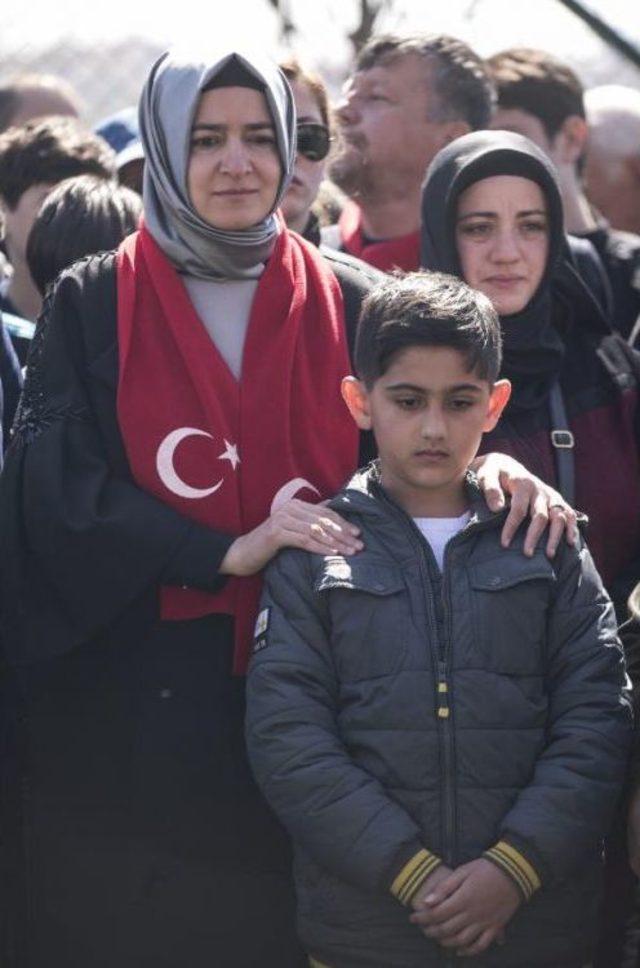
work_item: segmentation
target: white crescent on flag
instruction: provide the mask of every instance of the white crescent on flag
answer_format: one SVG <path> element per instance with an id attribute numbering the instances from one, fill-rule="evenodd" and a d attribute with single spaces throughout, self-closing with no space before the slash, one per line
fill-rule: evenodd
<path id="1" fill-rule="evenodd" d="M 212 435 L 202 430 L 188 427 L 183 427 L 170 432 L 161 443 L 156 456 L 156 468 L 160 479 L 166 488 L 178 496 L 187 499 L 201 499 L 209 496 L 217 491 L 223 485 L 223 478 L 209 488 L 196 488 L 189 485 L 180 478 L 175 469 L 174 462 L 175 451 L 180 443 L 185 439 L 191 436 L 201 436 L 213 439 Z"/>
<path id="2" fill-rule="evenodd" d="M 280 507 L 295 496 L 301 490 L 306 488 L 314 492 L 320 497 L 320 493 L 316 487 L 306 480 L 302 478 L 295 478 L 284 484 L 277 492 L 272 501 L 270 513 L 272 514 Z"/>

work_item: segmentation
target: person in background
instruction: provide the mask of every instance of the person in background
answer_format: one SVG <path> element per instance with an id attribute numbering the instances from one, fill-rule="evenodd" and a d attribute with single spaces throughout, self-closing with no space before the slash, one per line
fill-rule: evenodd
<path id="1" fill-rule="evenodd" d="M 13 274 L 0 285 L 0 309 L 32 321 L 36 320 L 41 307 L 41 297 L 29 273 L 26 261 L 26 242 L 35 217 L 45 197 L 54 185 L 66 178 L 82 174 L 91 174 L 108 180 L 115 177 L 115 155 L 104 140 L 83 127 L 75 118 L 62 117 L 29 122 L 22 126 L 12 128 L 0 135 L 0 205 L 4 220 L 4 239 L 8 258 L 11 264 Z"/>
<path id="2" fill-rule="evenodd" d="M 331 179 L 350 197 L 337 225 L 322 230 L 323 243 L 356 256 L 384 271 L 417 269 L 419 262 L 419 231 L 421 186 L 426 168 L 441 148 L 462 134 L 488 126 L 495 95 L 483 62 L 464 42 L 444 35 L 375 36 L 359 54 L 336 111 L 340 139 L 329 169 Z"/>
<path id="3" fill-rule="evenodd" d="M 588 514 L 590 545 L 597 566 L 621 616 L 625 613 L 627 597 L 640 576 L 640 455 L 638 436 L 638 358 L 618 333 L 611 332 L 592 295 L 570 261 L 563 224 L 562 202 L 556 172 L 548 156 L 525 136 L 505 131 L 486 131 L 467 135 L 448 146 L 434 160 L 425 179 L 423 202 L 423 264 L 426 269 L 455 273 L 490 297 L 501 318 L 504 345 L 502 374 L 513 383 L 512 397 L 495 429 L 484 437 L 482 445 L 511 454 L 564 493 L 566 499 Z M 603 466 L 613 470 L 603 475 Z"/>
<path id="4" fill-rule="evenodd" d="M 640 237 L 614 229 L 594 207 L 585 193 L 583 174 L 585 153 L 594 136 L 586 119 L 582 84 L 570 67 L 543 51 L 514 47 L 494 55 L 486 62 L 497 89 L 498 104 L 491 123 L 491 128 L 515 131 L 529 138 L 547 153 L 556 167 L 563 203 L 566 231 L 592 244 L 606 273 L 604 293 L 600 264 L 594 263 L 593 254 L 579 249 L 575 250 L 578 269 L 599 298 L 612 324 L 627 338 L 640 314 Z"/>
<path id="5" fill-rule="evenodd" d="M 282 201 L 281 209 L 288 227 L 302 235 L 316 245 L 320 245 L 320 224 L 315 204 L 325 173 L 326 161 L 331 145 L 331 124 L 328 94 L 324 83 L 319 75 L 304 69 L 295 58 L 280 62 L 280 67 L 289 82 L 294 97 L 297 119 L 297 156 L 292 179 Z"/>
<path id="6" fill-rule="evenodd" d="M 78 117 L 82 109 L 80 98 L 70 84 L 62 78 L 50 74 L 26 73 L 10 77 L 0 84 L 0 134 L 9 127 L 22 125 L 28 121 L 50 115 Z M 32 333 L 32 320 L 24 317 L 13 308 L 10 312 L 5 305 L 4 326 L 23 363 Z M 2 239 L 4 234 L 0 230 L 0 288 L 7 286 L 12 270 Z M 8 406 L 4 416 L 6 420 L 11 421 L 15 409 L 13 379 L 7 388 Z M 3 367 L 10 365 L 3 357 Z M 0 355 L 4 355 L 4 349 L 0 348 Z"/>
<path id="7" fill-rule="evenodd" d="M 489 131 L 466 136 L 439 153 L 426 176 L 423 207 L 423 260 L 426 268 L 456 273 L 491 299 L 501 318 L 503 341 L 503 375 L 512 382 L 512 397 L 495 429 L 484 437 L 483 445 L 504 451 L 528 463 L 542 478 L 557 485 L 566 497 L 588 514 L 591 552 L 621 619 L 625 615 L 627 597 L 640 575 L 640 451 L 638 436 L 638 359 L 619 333 L 610 331 L 592 295 L 570 261 L 563 226 L 562 203 L 555 169 L 547 155 L 527 138 L 512 132 Z M 614 830 L 607 854 L 605 897 L 597 965 L 608 968 L 619 965 L 625 923 L 632 909 L 633 896 L 624 873 L 626 861 Z"/>
<path id="8" fill-rule="evenodd" d="M 137 108 L 132 106 L 122 110 L 100 122 L 94 132 L 104 139 L 116 153 L 116 165 L 119 183 L 142 195 L 144 166 L 144 155 L 140 135 Z"/>
<path id="9" fill-rule="evenodd" d="M 26 259 L 30 274 L 42 298 L 63 269 L 82 257 L 96 253 L 116 249 L 125 237 L 137 229 L 142 212 L 142 201 L 139 195 L 130 189 L 93 175 L 83 175 L 62 181 L 47 195 L 34 221 L 27 240 Z"/>
<path id="10" fill-rule="evenodd" d="M 20 126 L 35 119 L 50 116 L 65 116 L 78 118 L 82 111 L 82 103 L 77 93 L 67 81 L 60 77 L 50 74 L 26 73 L 11 77 L 0 84 L 0 133 L 13 126 Z"/>
<path id="11" fill-rule="evenodd" d="M 592 88 L 586 92 L 585 102 L 590 132 L 587 152 L 585 173 L 587 194 L 595 206 L 616 229 L 640 235 L 640 91 L 632 88 L 614 84 Z"/>

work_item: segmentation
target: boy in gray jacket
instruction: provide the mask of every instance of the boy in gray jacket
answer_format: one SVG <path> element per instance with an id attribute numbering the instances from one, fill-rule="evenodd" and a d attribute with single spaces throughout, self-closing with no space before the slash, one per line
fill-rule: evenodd
<path id="1" fill-rule="evenodd" d="M 342 394 L 357 425 L 375 433 L 380 459 L 350 481 L 330 505 L 360 530 L 365 549 L 350 558 L 286 550 L 269 566 L 248 683 L 248 746 L 254 770 L 265 795 L 294 840 L 299 932 L 313 964 L 339 968 L 419 968 L 448 964 L 453 954 L 472 955 L 482 966 L 580 968 L 590 961 L 597 918 L 601 848 L 624 777 L 632 721 L 612 608 L 584 544 L 563 545 L 551 561 L 541 552 L 523 556 L 523 534 L 505 551 L 499 538 L 506 512 L 490 513 L 469 470 L 483 432 L 493 429 L 509 399 L 510 383 L 498 379 L 501 355 L 499 322 L 488 300 L 458 280 L 443 275 L 415 274 L 383 282 L 364 303 L 355 356 L 358 377 L 345 380 Z"/>

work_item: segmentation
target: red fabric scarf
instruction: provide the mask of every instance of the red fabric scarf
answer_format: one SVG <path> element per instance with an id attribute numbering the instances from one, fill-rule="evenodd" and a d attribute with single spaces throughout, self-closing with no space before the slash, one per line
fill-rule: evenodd
<path id="1" fill-rule="evenodd" d="M 118 418 L 133 476 L 140 487 L 198 523 L 236 536 L 248 532 L 269 517 L 274 500 L 298 494 L 307 501 L 321 500 L 336 492 L 356 466 L 358 438 L 339 393 L 340 380 L 349 370 L 342 297 L 338 282 L 312 245 L 282 229 L 254 297 L 244 348 L 241 382 L 234 378 L 192 306 L 181 278 L 144 227 L 122 243 L 117 256 L 119 361 Z M 236 639 L 234 672 L 245 671 L 261 587 L 260 577 L 231 579 L 219 594 L 168 586 L 161 589 L 161 617 L 170 620 L 192 619 L 214 612 L 235 615 Z"/>
<path id="2" fill-rule="evenodd" d="M 390 272 L 397 268 L 406 272 L 419 270 L 420 260 L 420 235 L 419 231 L 403 236 L 382 241 L 367 243 L 363 240 L 361 210 L 358 205 L 350 201 L 345 206 L 339 220 L 339 225 L 344 248 L 350 254 L 385 272 Z"/>

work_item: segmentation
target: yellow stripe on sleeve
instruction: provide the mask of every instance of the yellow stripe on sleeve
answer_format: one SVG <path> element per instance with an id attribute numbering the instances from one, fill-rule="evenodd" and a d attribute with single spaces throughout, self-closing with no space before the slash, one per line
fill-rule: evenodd
<path id="1" fill-rule="evenodd" d="M 440 858 L 425 849 L 421 849 L 406 863 L 394 880 L 391 886 L 391 893 L 404 905 L 408 906 L 419 888 L 426 879 L 442 862 Z"/>
<path id="2" fill-rule="evenodd" d="M 500 841 L 486 852 L 484 856 L 493 861 L 512 877 L 527 901 L 541 886 L 541 881 L 535 869 L 523 855 L 511 845 L 504 841 Z"/>

